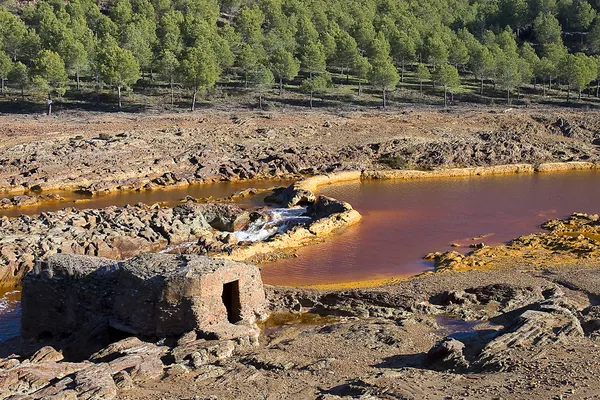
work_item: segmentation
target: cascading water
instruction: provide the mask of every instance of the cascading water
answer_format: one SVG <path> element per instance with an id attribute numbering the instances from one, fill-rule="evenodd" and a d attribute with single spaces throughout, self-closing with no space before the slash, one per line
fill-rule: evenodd
<path id="1" fill-rule="evenodd" d="M 311 221 L 311 217 L 304 215 L 307 211 L 307 207 L 295 207 L 291 208 L 266 208 L 253 214 L 257 217 L 244 229 L 233 232 L 239 242 L 256 242 L 266 240 L 279 233 L 283 233 L 292 226 L 299 223 Z M 169 253 L 192 246 L 198 241 L 191 241 L 168 247 L 159 253 Z"/>
<path id="2" fill-rule="evenodd" d="M 311 217 L 304 215 L 307 211 L 306 207 L 295 207 L 291 208 L 268 208 L 260 212 L 260 216 L 250 223 L 246 229 L 234 232 L 234 233 L 239 242 L 253 242 L 264 241 L 278 233 L 283 233 L 291 226 L 299 223 L 311 221 Z"/>

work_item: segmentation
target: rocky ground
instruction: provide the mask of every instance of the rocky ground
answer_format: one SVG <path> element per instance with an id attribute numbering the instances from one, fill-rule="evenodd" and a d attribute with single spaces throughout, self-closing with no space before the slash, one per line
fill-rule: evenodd
<path id="1" fill-rule="evenodd" d="M 0 191 L 31 194 L 50 189 L 78 189 L 91 193 L 101 193 L 118 189 L 135 189 L 184 184 L 217 179 L 242 179 L 293 176 L 352 169 L 377 168 L 433 168 L 558 161 L 598 161 L 600 118 L 594 113 L 539 110 L 464 109 L 454 112 L 409 108 L 402 112 L 299 113 L 213 112 L 209 114 L 180 114 L 153 116 L 113 115 L 87 113 L 35 119 L 28 117 L 0 116 Z"/>
<path id="2" fill-rule="evenodd" d="M 8 399 L 134 399 L 278 399 L 282 398 L 319 399 L 354 398 L 369 399 L 569 399 L 594 399 L 600 391 L 600 379 L 595 372 L 600 359 L 598 342 L 600 323 L 597 301 L 600 291 L 600 269 L 582 265 L 578 268 L 554 267 L 541 270 L 455 272 L 429 275 L 387 287 L 337 292 L 268 288 L 267 292 L 272 311 L 279 312 L 268 320 L 257 347 L 233 341 L 207 341 L 188 334 L 173 343 L 145 343 L 136 338 L 125 339 L 97 352 L 84 362 L 65 360 L 52 349 L 44 348 L 35 354 L 1 360 L 0 393 Z"/>
<path id="3" fill-rule="evenodd" d="M 600 265 L 598 261 L 600 226 L 596 215 L 575 214 L 567 220 L 547 222 L 548 232 L 518 238 L 505 246 L 478 248 L 469 253 L 431 253 L 439 271 L 386 287 L 337 291 L 324 291 L 268 287 L 267 296 L 271 313 L 257 344 L 244 340 L 208 340 L 192 332 L 167 340 L 116 336 L 113 343 L 82 358 L 73 358 L 50 347 L 20 347 L 18 341 L 0 343 L 0 397 L 13 400 L 46 399 L 321 399 L 351 398 L 372 399 L 572 399 L 597 398 L 600 388 L 597 370 L 600 359 Z M 459 113 L 407 109 L 404 113 L 225 113 L 140 116 L 90 114 L 66 116 L 56 119 L 0 116 L 0 192 L 29 196 L 2 201 L 3 207 L 37 201 L 51 189 L 79 189 L 93 194 L 122 189 L 143 189 L 220 179 L 243 179 L 310 174 L 343 170 L 453 167 L 558 161 L 599 161 L 600 119 L 596 114 L 540 110 L 463 110 Z M 197 238 L 207 231 L 222 250 L 235 244 L 228 233 L 236 223 L 245 224 L 252 217 L 232 205 L 206 206 L 190 203 L 174 208 L 143 206 L 89 210 L 68 210 L 32 217 L 0 218 L 0 262 L 14 277 L 33 267 L 34 256 L 43 258 L 60 251 L 119 258 L 192 240 L 202 249 L 208 245 Z M 335 204 L 335 217 L 315 206 L 312 210 L 315 224 L 292 231 L 289 240 L 329 231 L 358 219 L 349 206 Z M 305 200 L 301 197 L 281 193 L 284 204 Z"/>

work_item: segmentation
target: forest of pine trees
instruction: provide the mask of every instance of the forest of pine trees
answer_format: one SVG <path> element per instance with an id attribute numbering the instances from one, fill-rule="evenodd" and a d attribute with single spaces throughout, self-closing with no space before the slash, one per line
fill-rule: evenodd
<path id="1" fill-rule="evenodd" d="M 406 0 L 107 0 L 41 0 L 26 3 L 4 0 L 0 2 L 0 103 L 38 102 L 44 104 L 77 102 L 94 105 L 108 102 L 116 108 L 126 107 L 129 96 L 160 96 L 164 105 L 182 107 L 181 100 L 193 110 L 199 100 L 210 99 L 217 86 L 223 92 L 252 94 L 262 109 L 266 97 L 280 98 L 288 92 L 303 96 L 306 105 L 313 108 L 313 100 L 341 88 L 352 94 L 343 98 L 351 102 L 360 98 L 368 90 L 384 108 L 398 89 L 419 101 L 447 105 L 457 96 L 465 96 L 469 101 L 510 103 L 516 99 L 525 102 L 533 98 L 572 102 L 583 97 L 598 97 L 600 85 L 600 0 Z"/>

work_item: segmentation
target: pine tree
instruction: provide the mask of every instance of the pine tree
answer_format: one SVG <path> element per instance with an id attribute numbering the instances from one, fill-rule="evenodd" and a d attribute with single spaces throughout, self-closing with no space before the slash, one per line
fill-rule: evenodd
<path id="1" fill-rule="evenodd" d="M 387 100 L 386 96 L 387 92 L 395 87 L 399 81 L 400 77 L 392 61 L 390 54 L 390 48 L 389 44 L 381 32 L 380 32 L 375 39 L 372 46 L 373 52 L 370 60 L 371 68 L 369 79 L 372 85 L 382 91 L 383 104 L 383 108 L 387 108 Z"/>
<path id="2" fill-rule="evenodd" d="M 458 71 L 455 67 L 449 64 L 445 63 L 439 65 L 434 72 L 434 75 L 436 82 L 443 86 L 444 92 L 444 107 L 447 107 L 447 93 L 449 90 L 452 91 L 456 89 L 460 86 L 460 80 L 459 76 Z"/>

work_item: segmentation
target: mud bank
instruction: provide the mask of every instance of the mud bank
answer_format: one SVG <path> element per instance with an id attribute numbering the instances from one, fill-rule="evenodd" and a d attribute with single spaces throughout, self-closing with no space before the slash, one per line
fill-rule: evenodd
<path id="1" fill-rule="evenodd" d="M 409 170 L 377 170 L 347 171 L 305 178 L 292 185 L 294 191 L 290 197 L 292 203 L 302 201 L 302 191 L 317 193 L 320 187 L 337 184 L 370 179 L 379 180 L 406 180 L 421 179 L 467 177 L 499 175 L 518 174 L 544 173 L 574 171 L 593 170 L 600 169 L 600 163 L 584 162 L 558 162 L 556 163 L 526 164 L 515 164 L 477 167 L 440 169 L 431 171 Z M 298 198 L 294 201 L 294 195 Z"/>

